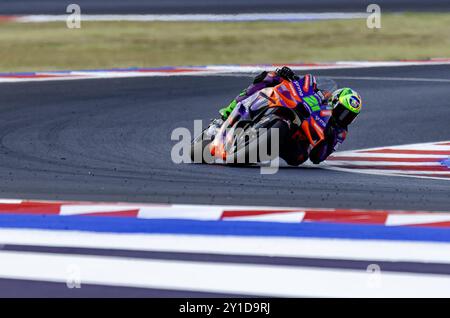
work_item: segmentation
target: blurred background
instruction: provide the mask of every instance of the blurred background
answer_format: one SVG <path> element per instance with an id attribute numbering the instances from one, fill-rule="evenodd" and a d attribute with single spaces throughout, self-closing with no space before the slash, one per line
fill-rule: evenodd
<path id="1" fill-rule="evenodd" d="M 375 2 L 381 9 L 381 28 L 368 28 L 367 7 L 372 1 L 336 0 L 284 0 L 278 1 L 260 0 L 232 1 L 204 0 L 133 0 L 129 1 L 109 0 L 79 0 L 74 2 L 81 8 L 81 28 L 69 28 L 66 20 L 72 12 L 67 13 L 67 6 L 72 2 L 61 0 L 0 0 L 0 72 L 24 71 L 167 66 L 218 64 L 288 63 L 345 60 L 390 60 L 450 57 L 450 1 L 439 0 L 423 1 L 416 0 L 408 1 L 396 0 Z"/>
<path id="2" fill-rule="evenodd" d="M 257 297 L 450 297 L 450 124 L 450 0 L 92 0 L 0 0 L 0 287 L 0 297 Z M 285 63 L 300 71 L 335 80 L 340 87 L 352 87 L 363 97 L 363 111 L 351 126 L 344 144 L 323 165 L 281 166 L 277 174 L 261 174 L 259 167 L 177 164 L 172 155 L 179 130 L 190 132 L 199 118 L 206 124 L 254 79 L 256 73 Z M 313 64 L 317 62 L 441 59 L 433 62 Z M 249 63 L 258 66 L 178 68 L 172 66 Z M 142 69 L 75 72 L 69 70 L 96 70 L 137 67 Z M 182 138 L 189 147 L 191 138 Z"/>

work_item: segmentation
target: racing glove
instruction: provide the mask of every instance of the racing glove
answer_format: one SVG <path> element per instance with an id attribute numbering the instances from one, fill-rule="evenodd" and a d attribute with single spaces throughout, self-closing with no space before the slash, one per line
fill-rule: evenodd
<path id="1" fill-rule="evenodd" d="M 263 71 L 254 78 L 253 84 L 257 84 L 263 82 L 266 77 L 268 74 L 268 72 L 267 71 Z"/>
<path id="2" fill-rule="evenodd" d="M 243 90 L 229 105 L 219 110 L 219 112 L 223 120 L 226 120 L 238 103 L 244 100 L 255 93 L 262 89 L 266 87 L 271 87 L 276 85 L 281 82 L 280 76 L 275 72 L 270 72 L 264 71 L 256 76 L 252 84 L 248 88 Z"/>
<path id="3" fill-rule="evenodd" d="M 292 69 L 286 66 L 285 66 L 280 69 L 277 69 L 276 72 L 277 75 L 287 80 L 293 81 L 294 80 L 298 80 L 299 78 L 293 71 Z"/>

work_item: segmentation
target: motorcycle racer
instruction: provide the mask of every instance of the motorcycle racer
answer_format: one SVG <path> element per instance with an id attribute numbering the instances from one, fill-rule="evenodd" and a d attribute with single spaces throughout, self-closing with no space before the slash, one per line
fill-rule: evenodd
<path id="1" fill-rule="evenodd" d="M 295 80 L 301 82 L 301 88 L 305 96 L 314 96 L 317 101 L 323 105 L 328 105 L 331 109 L 332 114 L 325 129 L 325 137 L 323 141 L 311 148 L 309 141 L 301 134 L 300 130 L 293 134 L 291 138 L 287 141 L 288 146 L 282 156 L 289 165 L 300 165 L 308 159 L 315 164 L 322 162 L 342 144 L 347 135 L 348 127 L 360 112 L 362 104 L 360 95 L 355 91 L 350 88 L 342 88 L 332 92 L 323 91 L 318 88 L 316 79 L 313 75 L 308 74 L 301 78 L 294 73 L 290 68 L 286 66 L 271 72 L 265 71 L 256 76 L 252 84 L 241 92 L 229 105 L 219 110 L 222 120 L 216 120 L 214 124 L 220 126 L 221 122 L 226 120 L 238 103 L 244 100 L 259 91 L 267 87 L 272 87 L 278 85 L 284 80 L 293 81 Z"/>

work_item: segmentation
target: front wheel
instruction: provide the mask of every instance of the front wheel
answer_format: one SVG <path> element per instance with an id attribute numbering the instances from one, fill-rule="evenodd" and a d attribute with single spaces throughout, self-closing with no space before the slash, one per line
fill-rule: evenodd
<path id="1" fill-rule="evenodd" d="M 191 144 L 190 155 L 192 163 L 213 163 L 214 159 L 211 155 L 209 148 L 214 136 L 210 134 L 210 130 L 211 124 L 209 127 L 203 130 L 201 134 L 194 139 Z"/>

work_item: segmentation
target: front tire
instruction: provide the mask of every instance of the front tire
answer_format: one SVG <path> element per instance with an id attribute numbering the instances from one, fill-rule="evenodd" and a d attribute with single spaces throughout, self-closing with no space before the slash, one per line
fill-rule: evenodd
<path id="1" fill-rule="evenodd" d="M 213 159 L 208 150 L 209 146 L 212 141 L 210 136 L 206 134 L 206 128 L 201 134 L 192 141 L 191 146 L 190 156 L 191 158 L 191 163 L 212 163 Z"/>

